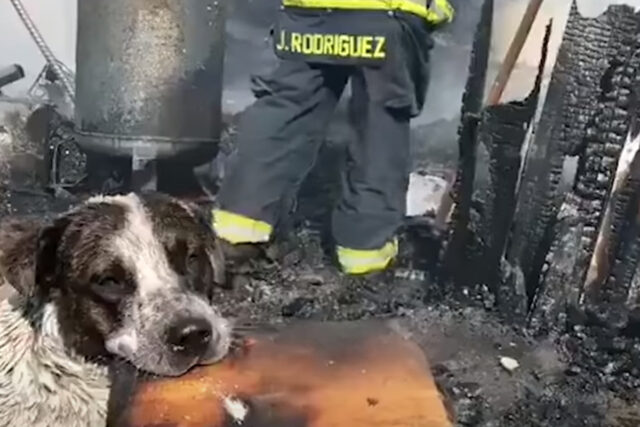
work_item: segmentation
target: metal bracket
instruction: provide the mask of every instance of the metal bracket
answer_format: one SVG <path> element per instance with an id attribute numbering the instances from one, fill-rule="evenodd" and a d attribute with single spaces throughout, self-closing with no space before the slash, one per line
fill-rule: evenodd
<path id="1" fill-rule="evenodd" d="M 151 191 L 157 191 L 157 161 L 156 150 L 148 146 L 141 146 L 139 147 L 135 147 L 132 151 L 132 165 L 131 186 L 133 191 L 138 191 L 142 192 Z"/>

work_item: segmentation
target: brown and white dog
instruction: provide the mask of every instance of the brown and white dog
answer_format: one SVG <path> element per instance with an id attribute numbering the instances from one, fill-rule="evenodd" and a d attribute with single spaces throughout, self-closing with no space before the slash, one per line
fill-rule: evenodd
<path id="1" fill-rule="evenodd" d="M 140 370 L 161 375 L 180 375 L 195 365 L 213 363 L 225 357 L 231 344 L 231 325 L 210 302 L 216 285 L 223 282 L 224 260 L 212 229 L 188 206 L 164 195 L 100 197 L 94 198 L 49 223 L 23 219 L 7 220 L 0 224 L 0 277 L 18 291 L 15 297 L 0 303 L 0 426 L 105 426 L 110 384 L 106 364 L 115 358 L 128 361 Z"/>

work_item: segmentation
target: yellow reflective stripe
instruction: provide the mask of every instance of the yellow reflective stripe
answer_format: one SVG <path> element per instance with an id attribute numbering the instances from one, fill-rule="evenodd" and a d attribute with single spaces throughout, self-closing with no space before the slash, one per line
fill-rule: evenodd
<path id="1" fill-rule="evenodd" d="M 434 0 L 434 4 L 430 9 L 440 17 L 440 22 L 448 22 L 448 23 L 452 22 L 455 16 L 455 10 L 448 0 Z"/>
<path id="2" fill-rule="evenodd" d="M 265 222 L 253 219 L 248 217 L 223 210 L 213 210 L 213 227 L 219 237 L 233 244 L 267 242 L 270 238 L 273 229 L 271 225 Z"/>
<path id="3" fill-rule="evenodd" d="M 361 10 L 396 10 L 414 14 L 423 18 L 433 24 L 438 24 L 445 21 L 449 22 L 453 19 L 455 12 L 448 0 L 435 0 L 434 4 L 434 8 L 427 8 L 424 1 L 416 0 L 314 0 L 282 0 L 282 4 L 286 7 L 313 8 L 332 9 Z"/>
<path id="4" fill-rule="evenodd" d="M 398 243 L 396 238 L 378 250 L 359 250 L 337 246 L 337 256 L 344 272 L 348 274 L 364 274 L 376 271 L 384 270 L 396 256 L 398 252 Z"/>

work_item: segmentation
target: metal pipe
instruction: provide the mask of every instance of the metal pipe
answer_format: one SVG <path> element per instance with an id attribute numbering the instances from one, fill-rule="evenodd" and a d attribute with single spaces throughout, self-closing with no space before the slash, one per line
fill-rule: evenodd
<path id="1" fill-rule="evenodd" d="M 24 69 L 18 64 L 13 64 L 13 65 L 0 69 L 0 88 L 1 88 L 17 81 L 25 77 Z"/>
<path id="2" fill-rule="evenodd" d="M 24 7 L 20 0 L 10 0 L 11 3 L 37 46 L 47 62 L 60 79 L 65 90 L 65 91 L 72 101 L 74 100 L 75 96 L 73 84 L 62 68 L 59 62 L 46 42 Z"/>
<path id="3" fill-rule="evenodd" d="M 544 0 L 530 0 L 516 33 L 504 58 L 498 74 L 493 84 L 487 100 L 487 105 L 495 105 L 499 103 L 510 77 L 537 15 Z"/>

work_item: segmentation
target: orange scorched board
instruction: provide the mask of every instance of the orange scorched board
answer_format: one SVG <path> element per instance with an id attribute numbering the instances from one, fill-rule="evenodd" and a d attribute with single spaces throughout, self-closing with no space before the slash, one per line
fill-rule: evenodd
<path id="1" fill-rule="evenodd" d="M 363 321 L 343 323 L 301 322 L 269 331 L 253 333 L 245 350 L 216 365 L 198 368 L 179 378 L 139 380 L 128 403 L 112 416 L 114 425 L 125 427 L 398 427 L 449 427 L 453 425 L 452 416 L 432 376 L 426 357 L 420 349 L 387 321 Z"/>

